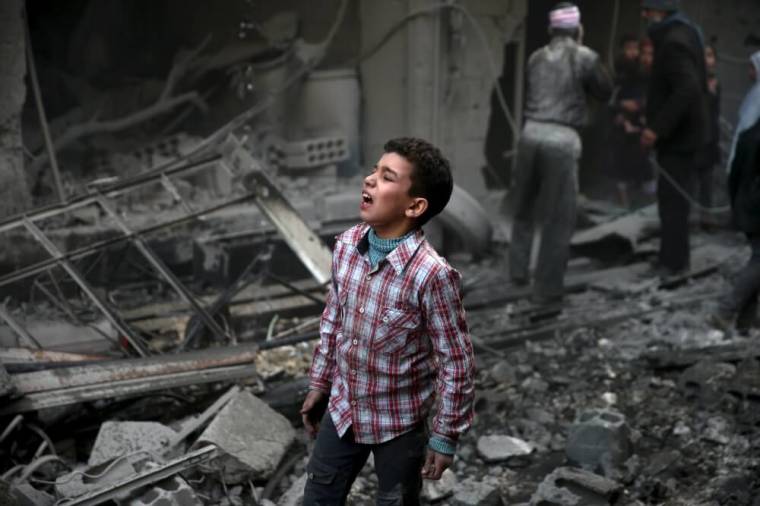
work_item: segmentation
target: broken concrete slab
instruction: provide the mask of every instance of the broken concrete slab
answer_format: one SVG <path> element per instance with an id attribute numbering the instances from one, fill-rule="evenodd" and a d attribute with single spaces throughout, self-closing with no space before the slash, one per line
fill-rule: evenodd
<path id="1" fill-rule="evenodd" d="M 480 456 L 488 463 L 503 462 L 515 457 L 520 457 L 528 455 L 535 450 L 534 445 L 521 439 L 505 435 L 490 435 L 480 437 L 477 442 L 477 449 Z"/>
<path id="2" fill-rule="evenodd" d="M 302 503 L 304 494 L 304 490 L 308 477 L 306 473 L 305 473 L 294 481 L 285 493 L 280 498 L 277 503 L 277 506 L 300 506 Z"/>
<path id="3" fill-rule="evenodd" d="M 442 474 L 440 480 L 435 481 L 431 480 L 424 480 L 421 495 L 424 499 L 431 503 L 439 501 L 451 496 L 458 485 L 458 481 L 456 475 L 450 469 L 446 469 Z"/>
<path id="4" fill-rule="evenodd" d="M 147 490 L 142 490 L 129 499 L 124 501 L 118 501 L 122 506 L 202 506 L 202 502 L 197 496 L 193 488 L 181 476 L 173 476 L 157 483 Z M 151 463 L 154 468 L 158 466 Z"/>
<path id="5" fill-rule="evenodd" d="M 237 394 L 217 415 L 202 434 L 195 446 L 202 446 L 209 443 L 216 445 L 221 452 L 219 459 L 227 483 L 242 483 L 252 479 L 268 479 L 274 473 L 279 462 L 295 438 L 295 431 L 288 420 L 282 415 L 273 410 L 264 402 L 246 390 Z"/>
<path id="6" fill-rule="evenodd" d="M 8 503 L 3 497 L 3 493 L 0 491 L 0 506 L 53 506 L 56 501 L 53 496 L 43 491 L 37 489 L 26 483 L 22 483 L 11 486 L 10 492 L 12 499 Z"/>
<path id="7" fill-rule="evenodd" d="M 608 477 L 619 478 L 622 474 L 622 467 L 624 463 L 631 455 L 632 451 L 630 439 L 630 432 L 627 426 L 625 416 L 619 412 L 607 409 L 593 409 L 581 413 L 569 431 L 566 449 L 566 455 L 571 463 L 593 472 L 598 472 Z"/>
<path id="8" fill-rule="evenodd" d="M 15 387 L 10 376 L 7 371 L 2 362 L 0 362 L 0 397 L 8 395 L 14 392 Z"/>
<path id="9" fill-rule="evenodd" d="M 502 504 L 501 495 L 498 485 L 498 480 L 492 477 L 486 476 L 482 482 L 470 477 L 460 483 L 454 496 L 451 501 L 452 506 L 499 506 Z"/>
<path id="10" fill-rule="evenodd" d="M 57 495 L 67 498 L 74 498 L 86 495 L 110 484 L 132 476 L 135 472 L 134 466 L 130 463 L 128 459 L 118 457 L 113 460 L 103 461 L 96 465 L 78 469 L 66 474 L 61 475 L 56 479 L 55 488 Z"/>
<path id="11" fill-rule="evenodd" d="M 90 455 L 88 465 L 95 466 L 118 457 L 143 452 L 143 454 L 133 455 L 132 462 L 145 459 L 147 454 L 163 455 L 172 442 L 176 439 L 177 433 L 165 425 L 155 422 L 123 422 L 107 421 L 102 424 Z"/>
<path id="12" fill-rule="evenodd" d="M 619 483 L 582 469 L 566 467 L 560 467 L 551 472 L 538 487 L 530 502 L 530 506 L 607 506 L 614 503 L 622 487 Z"/>

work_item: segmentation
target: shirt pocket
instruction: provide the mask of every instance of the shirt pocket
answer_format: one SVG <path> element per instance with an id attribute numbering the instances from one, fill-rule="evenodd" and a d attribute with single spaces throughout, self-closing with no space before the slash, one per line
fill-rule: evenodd
<path id="1" fill-rule="evenodd" d="M 380 316 L 379 324 L 374 335 L 372 346 L 373 351 L 385 353 L 394 353 L 404 348 L 408 341 L 409 336 L 414 333 L 419 328 L 421 321 L 421 317 L 418 311 L 398 308 L 385 308 L 382 312 Z"/>

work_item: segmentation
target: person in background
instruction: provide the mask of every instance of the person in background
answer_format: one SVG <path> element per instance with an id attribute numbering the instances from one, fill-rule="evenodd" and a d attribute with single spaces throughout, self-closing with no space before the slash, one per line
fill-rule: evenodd
<path id="1" fill-rule="evenodd" d="M 612 102 L 613 126 L 611 141 L 610 161 L 614 171 L 621 205 L 626 208 L 632 208 L 632 199 L 642 192 L 644 186 L 653 176 L 647 152 L 641 147 L 639 140 L 644 124 L 644 114 L 646 83 L 640 63 L 639 39 L 632 35 L 626 35 L 621 40 L 620 53 L 615 63 L 616 85 L 616 92 Z"/>
<path id="2" fill-rule="evenodd" d="M 643 148 L 655 149 L 660 170 L 658 174 L 657 191 L 658 210 L 661 224 L 658 263 L 654 271 L 661 279 L 678 275 L 690 268 L 689 218 L 695 168 L 695 159 L 707 136 L 707 79 L 705 66 L 704 45 L 701 30 L 680 12 L 678 0 L 642 0 L 642 15 L 649 24 L 649 35 L 654 45 L 654 58 L 647 97 L 647 124 L 640 135 Z"/>
<path id="3" fill-rule="evenodd" d="M 706 45 L 705 50 L 705 58 L 707 74 L 707 85 L 709 104 L 708 130 L 704 145 L 698 154 L 696 166 L 697 172 L 697 199 L 701 207 L 700 212 L 700 224 L 704 230 L 711 230 L 713 221 L 708 210 L 713 206 L 714 170 L 715 166 L 721 163 L 720 134 L 720 109 L 721 89 L 716 70 L 716 63 L 717 53 L 714 45 Z"/>
<path id="4" fill-rule="evenodd" d="M 581 154 L 581 139 L 578 132 L 588 122 L 588 95 L 602 101 L 609 100 L 612 90 L 612 82 L 597 53 L 582 44 L 581 13 L 577 6 L 568 2 L 561 2 L 549 12 L 550 43 L 531 54 L 527 67 L 527 90 L 524 116 L 526 120 L 519 143 L 512 191 L 509 196 L 514 209 L 514 218 L 509 253 L 510 277 L 515 285 L 527 285 L 530 281 L 530 263 L 536 220 L 541 223 L 541 243 L 533 290 L 533 302 L 539 305 L 558 303 L 564 297 L 564 276 L 569 256 L 569 244 L 576 225 L 577 181 L 578 160 Z"/>
<path id="5" fill-rule="evenodd" d="M 751 56 L 750 77 L 755 83 L 744 99 L 739 111 L 739 116 L 729 163 L 728 190 L 734 225 L 746 235 L 751 251 L 751 255 L 747 264 L 736 276 L 730 289 L 719 302 L 717 311 L 711 315 L 713 325 L 727 332 L 731 332 L 735 325 L 740 333 L 746 332 L 755 323 L 760 289 L 760 82 L 757 77 L 760 73 L 760 50 Z"/>

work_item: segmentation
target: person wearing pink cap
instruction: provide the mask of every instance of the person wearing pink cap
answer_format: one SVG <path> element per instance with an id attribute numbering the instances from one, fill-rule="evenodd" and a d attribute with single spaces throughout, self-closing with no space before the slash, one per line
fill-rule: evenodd
<path id="1" fill-rule="evenodd" d="M 588 120 L 588 96 L 606 102 L 612 94 L 612 81 L 597 53 L 582 44 L 581 12 L 576 5 L 563 1 L 549 12 L 550 43 L 532 54 L 527 65 L 527 89 L 524 113 L 526 120 L 519 143 L 513 185 L 509 197 L 514 217 L 509 255 L 511 281 L 518 286 L 530 283 L 529 269 L 535 224 L 539 222 L 541 230 L 541 246 L 534 278 L 533 301 L 537 304 L 551 304 L 560 301 L 564 294 L 564 276 L 569 256 L 569 243 L 576 224 L 577 168 L 581 152 L 581 141 L 578 130 L 585 126 Z"/>

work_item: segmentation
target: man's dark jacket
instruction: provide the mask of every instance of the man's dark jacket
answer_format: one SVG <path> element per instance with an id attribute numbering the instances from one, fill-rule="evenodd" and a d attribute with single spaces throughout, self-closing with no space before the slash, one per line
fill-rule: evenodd
<path id="1" fill-rule="evenodd" d="M 706 140 L 708 125 L 707 80 L 703 44 L 699 33 L 694 26 L 676 17 L 670 17 L 649 29 L 654 47 L 654 57 L 648 94 L 647 113 L 647 126 L 659 136 L 655 147 L 661 153 L 693 153 L 702 148 Z"/>
<path id="2" fill-rule="evenodd" d="M 743 132 L 739 136 L 729 178 L 729 193 L 734 223 L 737 228 L 748 235 L 760 235 L 760 119 L 753 127 Z"/>

